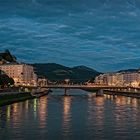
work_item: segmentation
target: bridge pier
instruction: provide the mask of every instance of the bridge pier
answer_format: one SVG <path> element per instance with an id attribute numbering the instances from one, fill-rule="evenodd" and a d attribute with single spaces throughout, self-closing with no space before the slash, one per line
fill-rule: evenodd
<path id="1" fill-rule="evenodd" d="M 67 96 L 68 94 L 68 89 L 66 87 L 64 90 L 64 96 Z"/>
<path id="2" fill-rule="evenodd" d="M 96 96 L 103 96 L 103 89 L 100 89 L 96 92 Z"/>

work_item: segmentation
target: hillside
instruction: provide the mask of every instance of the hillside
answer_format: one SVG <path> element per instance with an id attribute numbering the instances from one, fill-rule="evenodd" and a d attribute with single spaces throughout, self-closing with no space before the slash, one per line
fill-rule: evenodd
<path id="1" fill-rule="evenodd" d="M 56 80 L 63 81 L 65 79 L 69 79 L 73 82 L 84 82 L 90 79 L 92 78 L 90 77 L 94 77 L 100 74 L 100 73 L 92 69 L 85 66 L 80 66 L 72 67 L 72 68 L 57 64 L 53 63 L 40 64 L 38 63 L 36 64 L 31 64 L 34 66 L 35 70 L 38 75 L 47 77 L 49 80 L 54 81 L 58 81 Z"/>
<path id="2" fill-rule="evenodd" d="M 13 63 L 17 63 L 16 58 L 15 56 L 11 54 L 9 50 L 5 50 L 5 52 L 0 53 L 0 61 L 4 61 L 12 63 L 15 62 Z"/>

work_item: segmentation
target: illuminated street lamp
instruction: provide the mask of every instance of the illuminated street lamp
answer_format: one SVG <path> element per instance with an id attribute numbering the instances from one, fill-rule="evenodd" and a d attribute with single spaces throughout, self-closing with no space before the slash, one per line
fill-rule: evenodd
<path id="1" fill-rule="evenodd" d="M 69 84 L 70 80 L 71 79 L 66 79 L 64 80 L 66 84 Z"/>

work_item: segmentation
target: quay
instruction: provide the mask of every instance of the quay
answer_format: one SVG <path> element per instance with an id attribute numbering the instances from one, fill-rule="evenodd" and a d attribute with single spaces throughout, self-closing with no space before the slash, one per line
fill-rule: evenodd
<path id="1" fill-rule="evenodd" d="M 8 90 L 10 91 L 1 91 L 0 94 L 0 106 L 8 105 L 16 102 L 19 102 L 27 100 L 36 98 L 46 95 L 51 91 L 49 90 L 40 90 L 36 91 L 34 95 L 33 96 L 32 91 L 20 91 L 14 90 L 16 91 L 12 91 Z"/>
<path id="2" fill-rule="evenodd" d="M 0 106 L 8 105 L 16 102 L 24 101 L 28 99 L 32 99 L 35 98 L 31 96 L 30 92 L 2 92 L 4 93 L 0 93 Z"/>
<path id="3" fill-rule="evenodd" d="M 116 90 L 104 90 L 104 92 L 103 90 L 104 94 L 108 95 L 119 96 L 123 96 L 136 98 L 140 98 L 140 89 L 139 91 L 137 90 L 120 90 L 122 91 Z"/>

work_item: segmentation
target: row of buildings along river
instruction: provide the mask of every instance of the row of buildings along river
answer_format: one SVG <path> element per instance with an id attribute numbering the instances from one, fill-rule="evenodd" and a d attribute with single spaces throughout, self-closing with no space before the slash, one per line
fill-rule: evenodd
<path id="1" fill-rule="evenodd" d="M 17 62 L 16 58 L 7 50 L 7 51 L 0 53 L 0 70 L 2 71 L 14 80 L 16 86 L 19 85 L 29 85 L 33 86 L 42 85 L 46 85 L 47 81 L 47 79 L 43 78 L 37 76 L 34 70 L 34 67 L 31 65 L 23 63 Z M 136 70 L 132 72 L 129 71 L 125 72 L 109 73 L 101 74 L 95 78 L 95 83 L 98 84 L 102 84 L 114 86 L 132 86 L 136 87 L 140 86 L 140 70 Z"/>
<path id="2" fill-rule="evenodd" d="M 0 53 L 0 70 L 7 75 L 12 78 L 13 78 L 15 86 L 22 85 L 30 86 L 45 85 L 47 83 L 47 79 L 39 77 L 37 75 L 34 70 L 34 67 L 31 65 L 23 63 L 18 62 L 15 57 L 16 56 L 11 55 L 11 54 L 7 49 L 7 51 Z"/>
<path id="3" fill-rule="evenodd" d="M 114 86 L 128 86 L 139 87 L 140 85 L 140 70 L 135 70 L 137 71 L 129 72 L 131 71 L 123 72 L 113 73 L 109 73 L 101 74 L 95 78 L 95 83 L 98 84 L 104 84 Z"/>

